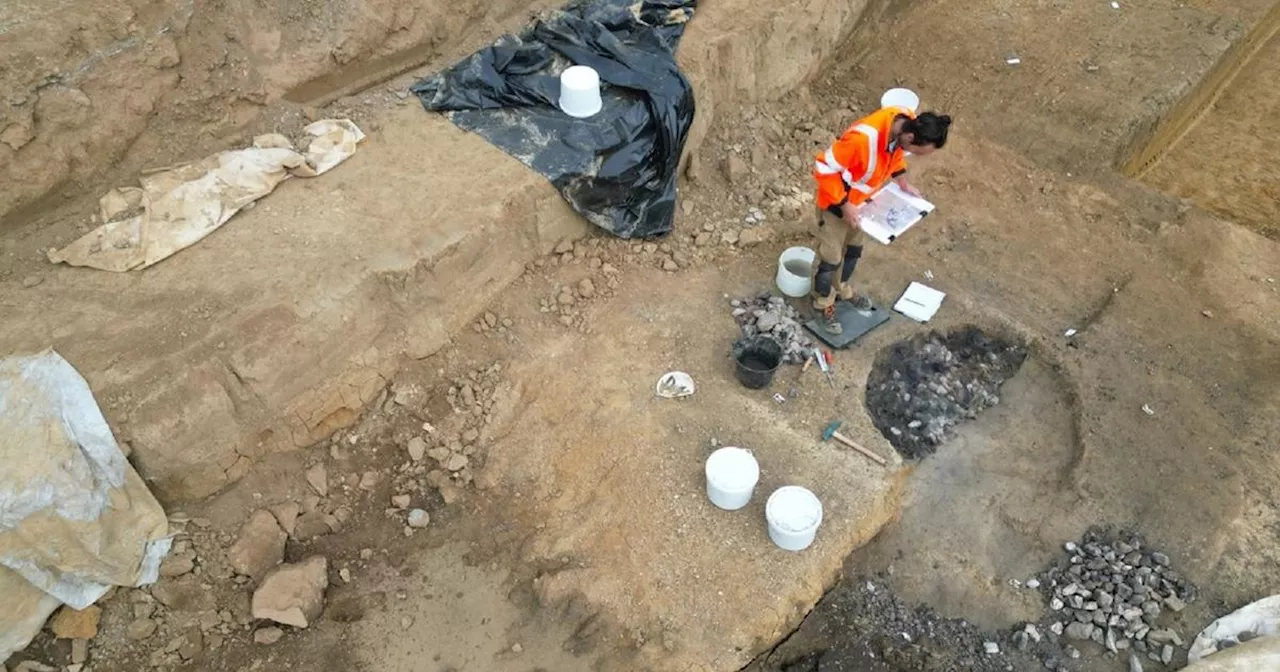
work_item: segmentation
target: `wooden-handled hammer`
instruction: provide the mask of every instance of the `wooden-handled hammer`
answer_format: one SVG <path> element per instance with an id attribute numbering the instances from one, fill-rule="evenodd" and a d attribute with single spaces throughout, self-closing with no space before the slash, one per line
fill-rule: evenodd
<path id="1" fill-rule="evenodd" d="M 857 451 L 878 464 L 882 466 L 887 466 L 886 460 L 875 453 L 865 448 L 842 434 L 838 431 L 843 422 L 839 420 L 835 420 L 830 423 L 823 432 L 822 437 L 824 442 L 828 442 L 833 438 Z"/>

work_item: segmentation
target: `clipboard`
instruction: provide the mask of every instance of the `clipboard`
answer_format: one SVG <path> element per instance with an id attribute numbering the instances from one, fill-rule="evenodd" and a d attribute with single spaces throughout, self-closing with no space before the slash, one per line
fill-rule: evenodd
<path id="1" fill-rule="evenodd" d="M 859 209 L 859 224 L 863 231 L 882 244 L 888 245 L 935 210 L 935 205 L 925 199 L 906 193 L 895 182 L 891 182 L 879 191 Z"/>

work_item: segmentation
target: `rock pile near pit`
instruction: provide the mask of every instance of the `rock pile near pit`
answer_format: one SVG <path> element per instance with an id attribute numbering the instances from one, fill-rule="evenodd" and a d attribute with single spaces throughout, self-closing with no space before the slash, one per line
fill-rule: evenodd
<path id="1" fill-rule="evenodd" d="M 759 334 L 767 335 L 779 344 L 782 349 L 784 363 L 801 364 L 812 354 L 814 342 L 802 325 L 803 318 L 796 309 L 788 304 L 784 298 L 765 292 L 749 299 L 735 299 L 730 302 L 732 313 L 744 336 L 749 337 Z"/>
<path id="2" fill-rule="evenodd" d="M 999 403 L 999 390 L 1004 381 L 1017 372 L 1028 354 L 1024 346 L 989 336 L 975 326 L 967 326 L 944 335 L 937 332 L 930 332 L 893 345 L 880 353 L 868 379 L 866 402 L 874 424 L 905 459 L 916 459 L 933 453 L 938 445 L 947 439 L 954 426 Z"/>
<path id="3" fill-rule="evenodd" d="M 1080 542 L 1068 542 L 1065 546 L 1067 556 L 1042 576 L 1041 587 L 1052 611 L 1050 631 L 1074 641 L 1091 641 L 1113 652 L 1131 651 L 1167 666 L 1184 642 L 1174 629 L 1161 624 L 1162 615 L 1179 611 L 1195 599 L 1196 589 L 1170 567 L 1170 559 L 1164 554 L 1149 548 L 1141 537 L 1133 534 L 1110 535 L 1107 531 L 1096 528 L 1088 531 Z"/>

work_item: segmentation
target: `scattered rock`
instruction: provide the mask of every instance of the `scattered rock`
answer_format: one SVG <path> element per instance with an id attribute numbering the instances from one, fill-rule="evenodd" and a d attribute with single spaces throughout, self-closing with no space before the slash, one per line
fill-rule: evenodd
<path id="1" fill-rule="evenodd" d="M 96 637 L 102 609 L 94 604 L 82 610 L 76 610 L 66 606 L 61 607 L 53 617 L 50 623 L 51 630 L 58 639 L 92 639 Z"/>
<path id="2" fill-rule="evenodd" d="M 307 469 L 305 475 L 306 479 L 309 484 L 321 498 L 328 495 L 328 488 L 327 469 L 323 463 L 318 463 Z"/>
<path id="3" fill-rule="evenodd" d="M 71 658 L 73 664 L 82 664 L 86 662 L 88 658 L 88 649 L 89 641 L 85 639 L 76 639 L 72 641 Z"/>
<path id="4" fill-rule="evenodd" d="M 313 556 L 299 563 L 279 565 L 263 579 L 261 586 L 252 594 L 252 617 L 301 628 L 305 628 L 323 613 L 324 594 L 328 584 L 327 561 L 323 556 Z"/>
<path id="5" fill-rule="evenodd" d="M 412 461 L 417 462 L 422 460 L 427 449 L 427 442 L 421 437 L 414 437 L 407 443 L 407 449 Z"/>
<path id="6" fill-rule="evenodd" d="M 126 634 L 128 638 L 137 641 L 148 639 L 155 633 L 158 627 L 157 623 L 149 618 L 140 618 L 131 622 L 126 629 Z"/>
<path id="7" fill-rule="evenodd" d="M 270 570 L 281 562 L 283 558 L 287 535 L 270 511 L 259 509 L 253 513 L 241 528 L 236 541 L 227 554 L 228 562 L 235 572 L 252 577 L 256 580 L 261 578 Z"/>
<path id="8" fill-rule="evenodd" d="M 367 491 L 373 491 L 377 487 L 381 480 L 381 474 L 375 471 L 367 471 L 362 474 L 357 486 L 362 490 Z"/>
<path id="9" fill-rule="evenodd" d="M 274 644 L 280 640 L 284 635 L 284 631 L 278 627 L 268 627 L 260 628 L 254 632 L 254 639 L 255 643 L 263 645 L 269 645 Z"/>
<path id="10" fill-rule="evenodd" d="M 427 511 L 420 509 L 413 509 L 408 513 L 407 522 L 410 527 L 419 529 L 427 527 L 430 521 L 430 517 Z"/>
<path id="11" fill-rule="evenodd" d="M 453 453 L 445 460 L 442 466 L 449 471 L 454 472 L 459 471 L 468 466 L 470 460 L 464 454 Z"/>
<path id="12" fill-rule="evenodd" d="M 594 297 L 596 293 L 596 289 L 593 282 L 590 278 L 583 278 L 578 285 L 578 293 L 582 298 L 587 299 Z"/>
<path id="13" fill-rule="evenodd" d="M 162 561 L 159 572 L 162 577 L 176 577 L 184 575 L 190 572 L 194 569 L 196 556 L 193 551 L 188 550 L 183 552 L 172 552 Z"/>
<path id="14" fill-rule="evenodd" d="M 40 662 L 28 660 L 20 663 L 15 668 L 15 672 L 57 672 L 57 668 L 40 663 Z"/>
<path id="15" fill-rule="evenodd" d="M 751 171 L 746 161 L 735 153 L 730 153 L 725 159 L 723 165 L 723 171 L 724 175 L 728 181 L 736 186 L 745 186 L 741 183 L 748 178 Z"/>
<path id="16" fill-rule="evenodd" d="M 275 517 L 280 527 L 288 536 L 293 534 L 296 522 L 301 512 L 301 508 L 299 504 L 295 502 L 285 502 L 270 507 L 270 511 Z"/>
<path id="17" fill-rule="evenodd" d="M 663 271 L 673 272 L 678 271 L 680 268 L 679 264 L 672 258 L 668 258 L 663 261 L 662 266 Z"/>
<path id="18" fill-rule="evenodd" d="M 773 237 L 772 231 L 766 227 L 757 227 L 744 230 L 738 235 L 738 244 L 742 247 L 749 247 L 770 241 Z"/>
<path id="19" fill-rule="evenodd" d="M 318 509 L 301 515 L 296 521 L 292 537 L 298 540 L 306 541 L 329 534 L 332 530 L 327 520 L 328 516 L 321 510 Z"/>
<path id="20" fill-rule="evenodd" d="M 997 642 L 986 641 L 988 642 L 984 642 L 984 651 L 989 655 L 995 655 L 1000 653 L 1000 648 Z"/>
<path id="21" fill-rule="evenodd" d="M 1082 641 L 1086 640 L 1090 640 L 1094 630 L 1094 625 L 1091 623 L 1085 623 L 1075 622 L 1066 626 L 1065 631 L 1065 636 L 1070 639 Z"/>
<path id="22" fill-rule="evenodd" d="M 42 276 L 26 276 L 22 281 L 22 286 L 25 288 L 33 288 L 39 285 L 44 281 Z"/>
<path id="23" fill-rule="evenodd" d="M 467 429 L 461 436 L 461 440 L 464 445 L 473 445 L 479 438 L 479 432 L 474 429 Z"/>
<path id="24" fill-rule="evenodd" d="M 554 249 L 554 253 L 558 255 L 572 252 L 574 248 L 574 241 L 570 239 L 566 239 L 559 242 Z"/>
<path id="25" fill-rule="evenodd" d="M 406 494 L 392 496 L 391 500 L 392 506 L 397 509 L 404 509 L 408 508 L 411 502 L 411 496 Z"/>

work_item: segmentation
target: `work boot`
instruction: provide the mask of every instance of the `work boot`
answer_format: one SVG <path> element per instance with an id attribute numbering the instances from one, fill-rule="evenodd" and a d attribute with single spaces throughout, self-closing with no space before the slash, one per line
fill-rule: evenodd
<path id="1" fill-rule="evenodd" d="M 852 298 L 847 301 L 854 309 L 864 313 L 871 311 L 874 307 L 872 301 L 865 296 L 858 294 L 854 294 Z"/>
<path id="2" fill-rule="evenodd" d="M 823 309 L 822 322 L 822 327 L 828 334 L 835 335 L 841 335 L 843 328 L 837 317 L 834 304 Z"/>

